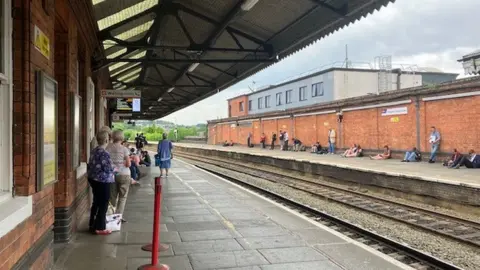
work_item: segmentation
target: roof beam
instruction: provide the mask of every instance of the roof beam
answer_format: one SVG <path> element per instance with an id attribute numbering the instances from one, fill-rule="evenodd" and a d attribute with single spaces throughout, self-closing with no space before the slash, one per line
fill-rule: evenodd
<path id="1" fill-rule="evenodd" d="M 232 48 L 218 48 L 208 47 L 190 46 L 189 47 L 183 46 L 158 45 L 150 45 L 146 43 L 136 42 L 128 42 L 120 40 L 113 38 L 109 38 L 118 43 L 111 47 L 116 47 L 133 48 L 155 50 L 155 49 L 170 50 L 179 50 L 196 52 L 197 51 L 225 52 L 244 53 L 263 53 L 270 54 L 270 50 L 260 49 L 246 49 L 242 47 L 238 49 Z"/>
<path id="2" fill-rule="evenodd" d="M 149 65 L 153 64 L 174 63 L 232 63 L 266 63 L 275 62 L 275 59 L 260 58 L 248 59 L 191 59 L 149 59 L 143 58 L 141 59 L 108 59 L 104 61 L 107 63 L 116 63 L 120 62 L 133 63 L 141 63 Z M 184 70 L 188 71 L 188 67 Z"/>
<path id="3" fill-rule="evenodd" d="M 344 4 L 339 8 L 337 8 L 327 3 L 327 1 L 323 0 L 309 0 L 317 5 L 318 5 L 328 9 L 334 12 L 343 17 L 347 15 L 348 13 L 348 0 L 343 0 L 344 2 Z"/>
<path id="4" fill-rule="evenodd" d="M 196 79 L 204 82 L 208 84 L 214 84 L 213 82 L 209 81 L 208 80 L 193 74 L 188 74 L 191 78 L 195 78 Z M 180 71 L 181 69 L 170 65 L 165 63 L 159 63 L 159 65 L 176 71 Z"/>

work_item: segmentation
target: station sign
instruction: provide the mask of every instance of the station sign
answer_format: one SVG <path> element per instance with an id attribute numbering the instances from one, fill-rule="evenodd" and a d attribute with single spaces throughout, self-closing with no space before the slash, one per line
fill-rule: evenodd
<path id="1" fill-rule="evenodd" d="M 141 91 L 139 90 L 101 90 L 101 97 L 108 98 L 141 98 Z"/>

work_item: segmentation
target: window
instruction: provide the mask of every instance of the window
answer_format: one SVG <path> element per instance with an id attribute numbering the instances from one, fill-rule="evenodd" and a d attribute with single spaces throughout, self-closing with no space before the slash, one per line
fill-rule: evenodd
<path id="1" fill-rule="evenodd" d="M 299 101 L 303 101 L 307 99 L 306 92 L 306 86 L 302 86 L 304 87 L 300 87 L 299 90 Z"/>
<path id="2" fill-rule="evenodd" d="M 11 100 L 12 96 L 12 84 L 11 86 L 12 76 L 12 22 L 10 5 L 11 1 L 0 1 L 0 170 L 3 174 L 0 180 L 0 203 L 2 200 L 2 195 L 11 197 L 12 183 L 12 156 L 11 141 L 12 135 L 11 130 L 12 104 Z"/>
<path id="3" fill-rule="evenodd" d="M 258 98 L 258 109 L 263 109 L 263 105 L 265 104 L 263 104 L 264 100 L 263 102 L 263 97 L 259 97 L 261 98 Z"/>
<path id="4" fill-rule="evenodd" d="M 269 95 L 270 96 L 266 96 L 265 99 L 265 108 L 270 108 L 271 105 L 270 104 L 271 96 Z"/>
<path id="5" fill-rule="evenodd" d="M 239 102 L 239 111 L 242 112 L 244 111 L 244 102 L 242 101 L 243 102 Z"/>
<path id="6" fill-rule="evenodd" d="M 282 93 L 277 93 L 276 96 L 276 104 L 277 106 L 282 105 Z"/>
<path id="7" fill-rule="evenodd" d="M 312 84 L 312 97 L 323 96 L 324 94 L 323 82 L 319 82 L 321 83 Z"/>
<path id="8" fill-rule="evenodd" d="M 249 100 L 248 103 L 248 110 L 251 111 L 252 109 L 252 100 Z"/>
<path id="9" fill-rule="evenodd" d="M 292 103 L 292 92 L 294 91 L 290 90 L 287 90 L 286 93 L 286 97 L 285 101 L 286 99 L 286 104 Z"/>

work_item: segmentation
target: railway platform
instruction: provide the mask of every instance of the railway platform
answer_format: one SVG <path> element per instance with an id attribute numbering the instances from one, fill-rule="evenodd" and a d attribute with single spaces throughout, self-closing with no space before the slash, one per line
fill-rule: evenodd
<path id="1" fill-rule="evenodd" d="M 310 173 L 325 177 L 340 179 L 364 186 L 376 187 L 418 196 L 445 201 L 460 205 L 480 206 L 480 198 L 476 195 L 480 190 L 480 180 L 478 176 L 479 170 L 462 168 L 458 169 L 448 169 L 437 163 L 431 164 L 425 162 L 413 163 L 403 163 L 396 159 L 388 160 L 371 160 L 367 157 L 359 158 L 342 158 L 338 155 L 319 155 L 306 152 L 296 152 L 244 147 L 240 146 L 226 147 L 214 145 L 175 143 L 176 151 L 181 153 L 220 158 L 232 159 L 242 162 L 256 163 L 304 173 Z"/>
<path id="2" fill-rule="evenodd" d="M 412 269 L 407 266 L 363 244 L 357 242 L 287 208 L 180 160 L 174 160 L 171 173 L 164 187 L 161 223 L 161 241 L 169 246 L 169 250 L 159 253 L 161 263 L 169 265 L 171 270 L 231 269 L 236 270 L 302 269 L 368 269 L 372 270 L 403 269 Z M 56 269 L 76 270 L 85 269 L 136 269 L 140 266 L 149 262 L 150 253 L 142 251 L 139 247 L 150 242 L 152 233 L 153 207 L 153 199 L 152 178 L 159 173 L 157 168 L 142 168 L 147 175 L 141 179 L 141 187 L 132 186 L 125 210 L 125 218 L 129 221 L 123 225 L 122 231 L 108 236 L 95 236 L 85 233 L 78 233 L 75 240 L 63 252 L 57 260 Z"/>

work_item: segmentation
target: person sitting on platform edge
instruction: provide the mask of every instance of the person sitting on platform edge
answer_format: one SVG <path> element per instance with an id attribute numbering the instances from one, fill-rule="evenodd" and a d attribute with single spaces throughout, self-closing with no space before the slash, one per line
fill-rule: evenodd
<path id="1" fill-rule="evenodd" d="M 466 155 L 459 159 L 453 164 L 449 168 L 459 169 L 461 166 L 465 166 L 467 168 L 476 169 L 480 168 L 480 155 L 477 155 L 473 149 L 471 149 L 468 155 Z"/>
<path id="2" fill-rule="evenodd" d="M 429 142 L 431 145 L 431 155 L 429 161 L 429 163 L 435 163 L 436 159 L 436 156 L 440 146 L 440 142 L 441 138 L 440 133 L 436 130 L 435 126 L 432 126 L 431 129 L 431 133 L 430 137 Z"/>
<path id="3" fill-rule="evenodd" d="M 421 161 L 421 153 L 416 149 L 418 148 L 414 147 L 413 146 L 412 151 L 407 151 L 405 154 L 404 159 L 400 162 L 417 162 Z"/>
<path id="4" fill-rule="evenodd" d="M 104 130 L 97 133 L 95 137 L 97 141 L 97 145 L 91 152 L 87 168 L 88 176 L 88 181 L 92 189 L 93 196 L 93 200 L 91 208 L 89 223 L 89 231 L 94 234 L 101 235 L 106 235 L 111 234 L 111 230 L 106 230 L 106 215 L 108 208 L 108 204 L 110 197 L 110 185 L 114 183 L 114 167 L 109 153 L 104 149 L 107 147 L 109 140 L 109 132 Z"/>
<path id="5" fill-rule="evenodd" d="M 390 150 L 388 145 L 385 145 L 384 148 L 384 152 L 375 156 L 370 156 L 370 159 L 377 160 L 383 160 L 390 159 L 391 157 L 391 150 Z"/>
<path id="6" fill-rule="evenodd" d="M 455 163 L 456 162 L 460 160 L 458 159 L 461 159 L 463 155 L 455 148 L 453 151 L 452 156 L 448 159 L 444 160 L 443 165 L 444 166 L 449 167 Z"/>
<path id="7" fill-rule="evenodd" d="M 173 156 L 172 151 L 173 145 L 171 141 L 167 139 L 167 135 L 165 132 L 162 136 L 162 140 L 158 143 L 157 154 L 159 156 L 160 160 L 160 177 L 163 177 L 163 171 L 165 171 L 165 177 L 168 177 L 168 172 L 171 166 L 171 159 L 173 159 Z"/>

